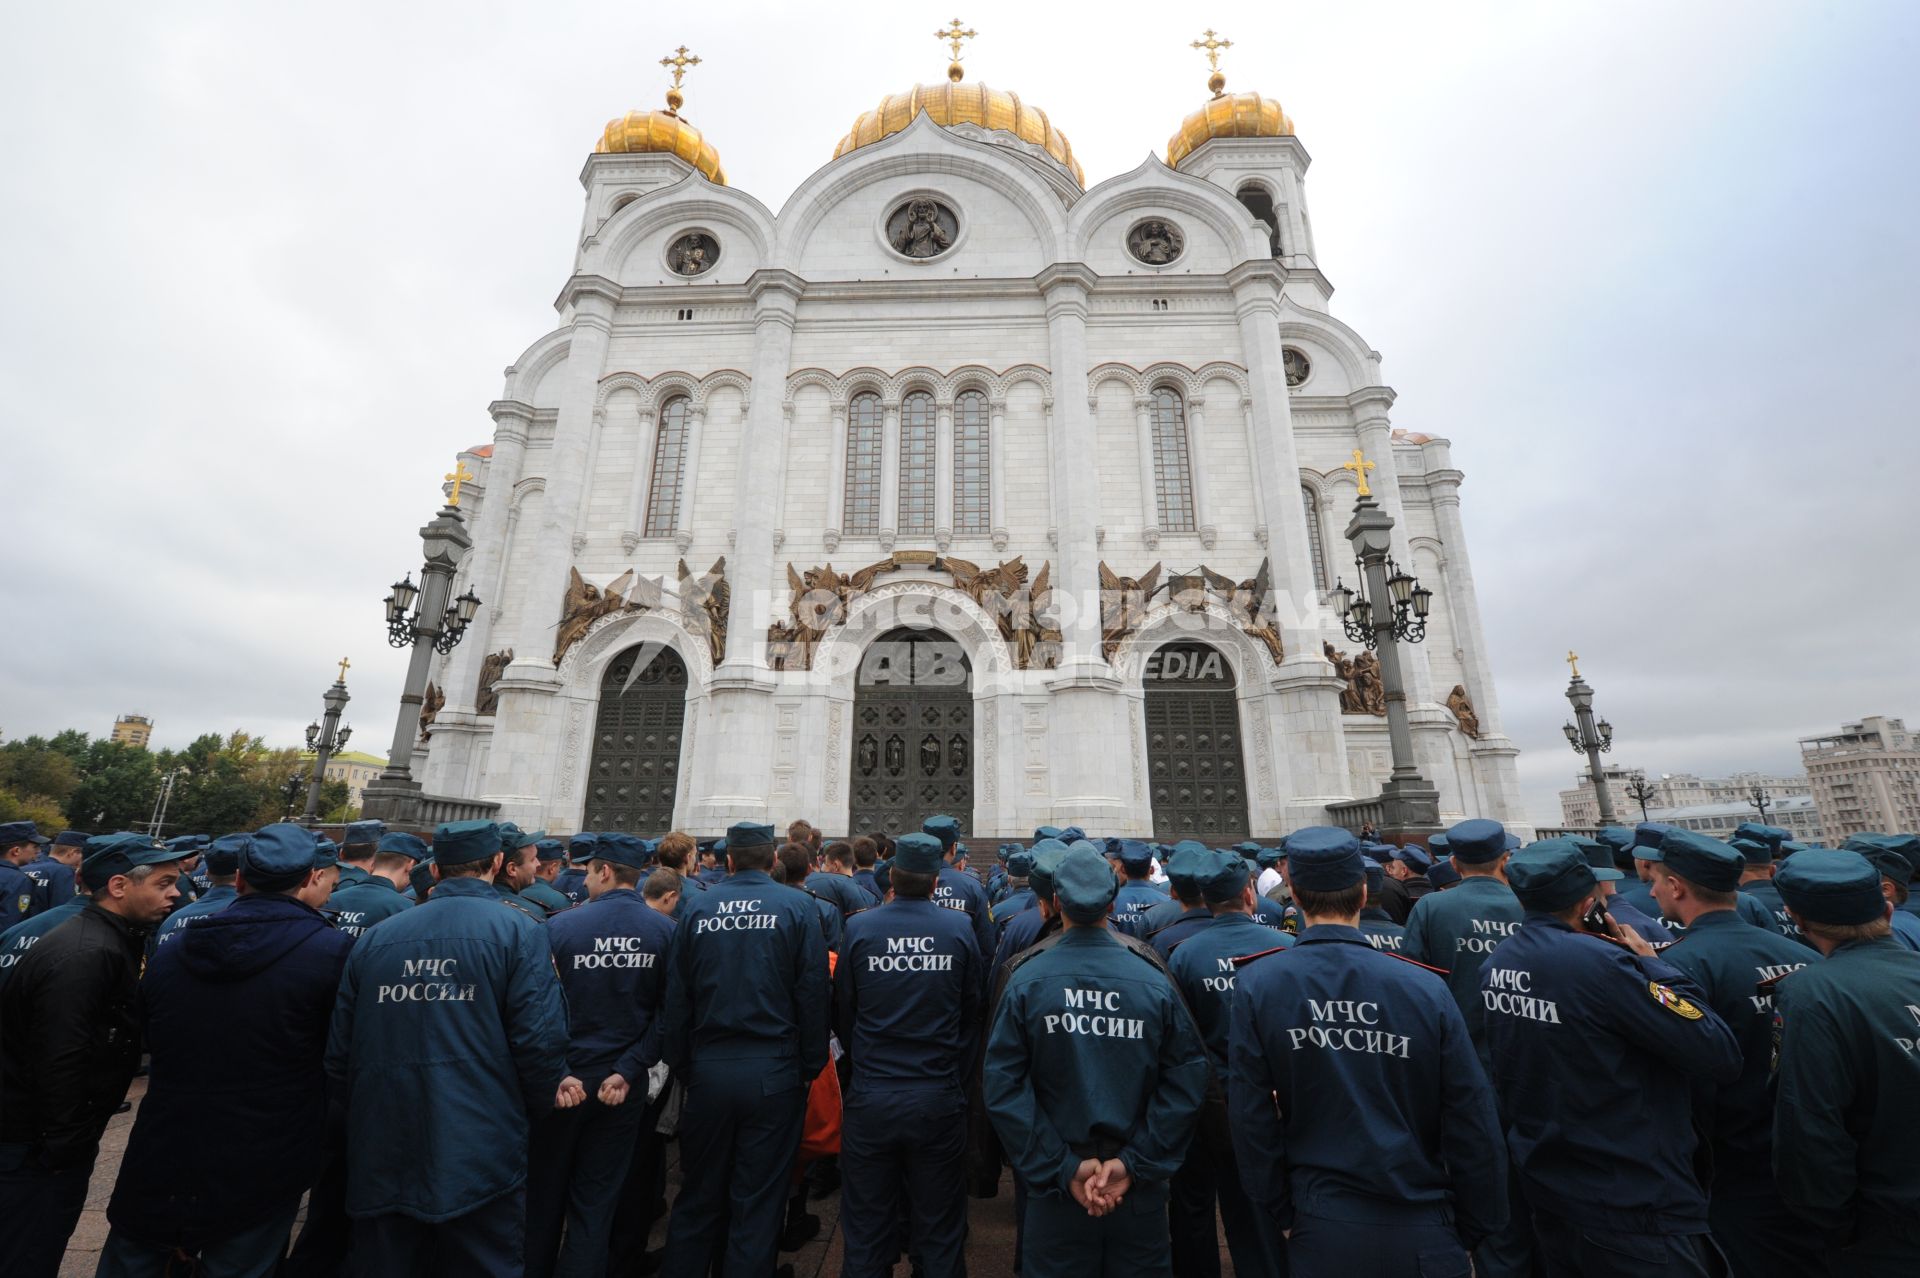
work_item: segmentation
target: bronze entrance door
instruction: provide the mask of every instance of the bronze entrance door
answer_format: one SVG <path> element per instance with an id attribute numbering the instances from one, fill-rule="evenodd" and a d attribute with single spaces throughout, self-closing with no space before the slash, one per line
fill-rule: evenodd
<path id="1" fill-rule="evenodd" d="M 653 838 L 672 830 L 679 772 L 688 673 L 683 661 L 672 649 L 646 644 L 628 650 L 611 660 L 602 681 L 587 799 L 581 828 L 593 831 L 620 831 Z"/>
<path id="2" fill-rule="evenodd" d="M 942 631 L 898 629 L 876 641 L 865 651 L 856 680 L 852 738 L 850 832 L 857 834 L 879 831 L 891 836 L 918 830 L 925 818 L 941 813 L 958 818 L 963 832 L 970 831 L 973 803 L 973 712 L 969 663 L 962 647 Z"/>
<path id="3" fill-rule="evenodd" d="M 1164 843 L 1193 838 L 1217 846 L 1250 838 L 1237 700 L 1232 668 L 1221 653 L 1205 644 L 1179 643 L 1160 648 L 1150 657 L 1144 679 L 1145 709 L 1154 838 Z"/>

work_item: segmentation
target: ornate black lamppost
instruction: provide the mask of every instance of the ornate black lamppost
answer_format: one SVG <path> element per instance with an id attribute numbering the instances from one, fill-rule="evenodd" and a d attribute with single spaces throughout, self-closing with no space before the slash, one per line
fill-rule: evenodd
<path id="1" fill-rule="evenodd" d="M 338 751 L 344 750 L 351 735 L 351 728 L 340 723 L 341 714 L 349 698 L 344 679 L 351 662 L 344 657 L 339 664 L 340 675 L 323 696 L 325 710 L 322 721 L 310 724 L 306 732 L 306 743 L 309 750 L 316 751 L 302 824 L 312 827 L 318 824 L 318 809 L 328 761 Z"/>
<path id="2" fill-rule="evenodd" d="M 1748 804 L 1757 810 L 1760 823 L 1765 825 L 1767 818 L 1767 811 L 1772 803 L 1771 796 L 1762 785 L 1755 783 L 1751 789 L 1748 800 Z"/>
<path id="3" fill-rule="evenodd" d="M 294 773 L 289 776 L 286 782 L 281 788 L 284 792 L 286 800 L 285 811 L 283 819 L 291 821 L 293 810 L 301 788 L 307 784 L 307 774 L 301 773 Z"/>
<path id="4" fill-rule="evenodd" d="M 1563 732 L 1575 752 L 1586 756 L 1589 766 L 1589 776 L 1595 792 L 1600 826 L 1612 825 L 1617 823 L 1609 790 L 1606 785 L 1600 755 L 1611 751 L 1613 731 L 1611 724 L 1603 718 L 1596 721 L 1592 710 L 1593 690 L 1580 675 L 1577 666 L 1578 655 L 1570 651 L 1567 659 L 1573 674 L 1566 694 L 1575 709 L 1576 723 L 1563 724 Z"/>
<path id="5" fill-rule="evenodd" d="M 1641 809 L 1643 822 L 1648 820 L 1648 803 L 1658 792 L 1657 788 L 1649 784 L 1644 775 L 1636 774 L 1626 788 L 1626 793 L 1637 802 Z"/>

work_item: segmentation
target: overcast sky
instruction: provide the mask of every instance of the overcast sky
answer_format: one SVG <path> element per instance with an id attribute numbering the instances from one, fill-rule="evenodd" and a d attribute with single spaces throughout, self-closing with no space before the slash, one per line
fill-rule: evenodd
<path id="1" fill-rule="evenodd" d="M 1551 823 L 1578 763 L 1560 736 L 1570 646 L 1617 731 L 1614 759 L 1658 771 L 1799 770 L 1795 738 L 1872 712 L 1920 717 L 1920 578 L 1913 557 L 1920 474 L 1920 231 L 1920 5 L 1908 3 L 1397 3 L 1048 6 L 968 2 L 969 74 L 1042 105 L 1071 140 L 1092 184 L 1135 167 L 1204 99 L 1205 60 L 1186 46 L 1210 22 L 1236 43 L 1223 62 L 1232 87 L 1280 97 L 1314 160 L 1306 189 L 1335 311 L 1383 353 L 1398 426 L 1452 438 L 1495 671 L 1532 816 Z M 777 209 L 882 94 L 943 76 L 940 11 L 892 3 L 693 5 L 663 23 L 643 5 L 460 3 L 15 5 L 0 53 L 0 475 L 4 475 L 0 729 L 7 738 L 75 726 L 102 735 L 121 711 L 152 715 L 161 745 L 240 726 L 294 744 L 343 654 L 350 657 L 356 746 L 388 738 L 406 657 L 385 646 L 380 607 L 387 583 L 421 561 L 418 537 L 455 450 L 488 439 L 503 367 L 548 328 L 580 221 L 579 169 L 609 116 L 661 102 L 661 57 L 683 41 L 705 60 L 688 78 L 686 114 L 718 145 L 732 183 Z"/>

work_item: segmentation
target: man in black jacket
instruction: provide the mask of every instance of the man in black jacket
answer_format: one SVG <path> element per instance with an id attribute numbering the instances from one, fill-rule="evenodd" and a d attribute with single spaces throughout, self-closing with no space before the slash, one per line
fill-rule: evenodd
<path id="1" fill-rule="evenodd" d="M 160 846 L 149 836 L 124 833 L 90 838 L 79 875 L 93 895 L 85 910 L 51 932 L 22 957 L 0 995 L 0 1202 L 5 1202 L 10 1228 L 0 1232 L 0 1273 L 10 1278 L 54 1278 L 82 1208 L 103 1129 L 123 1098 L 138 1066 L 141 1048 L 135 1001 L 147 931 L 166 917 L 178 897 L 179 862 L 192 853 Z"/>

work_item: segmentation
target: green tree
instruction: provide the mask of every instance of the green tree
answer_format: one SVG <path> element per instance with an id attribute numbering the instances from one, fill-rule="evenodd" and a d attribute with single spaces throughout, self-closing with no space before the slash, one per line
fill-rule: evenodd
<path id="1" fill-rule="evenodd" d="M 82 779 L 65 804 L 68 822 L 75 827 L 102 833 L 146 825 L 161 783 L 156 758 L 145 749 L 100 739 L 89 744 Z"/>
<path id="2" fill-rule="evenodd" d="M 50 799 L 40 795 L 19 795 L 8 789 L 0 788 L 0 823 L 27 820 L 32 820 L 42 834 L 50 837 L 67 827 L 61 808 Z"/>
<path id="3" fill-rule="evenodd" d="M 66 801 L 80 785 L 81 773 L 74 760 L 48 740 L 36 736 L 0 745 L 0 787 L 22 796 L 41 796 L 58 806 Z"/>

